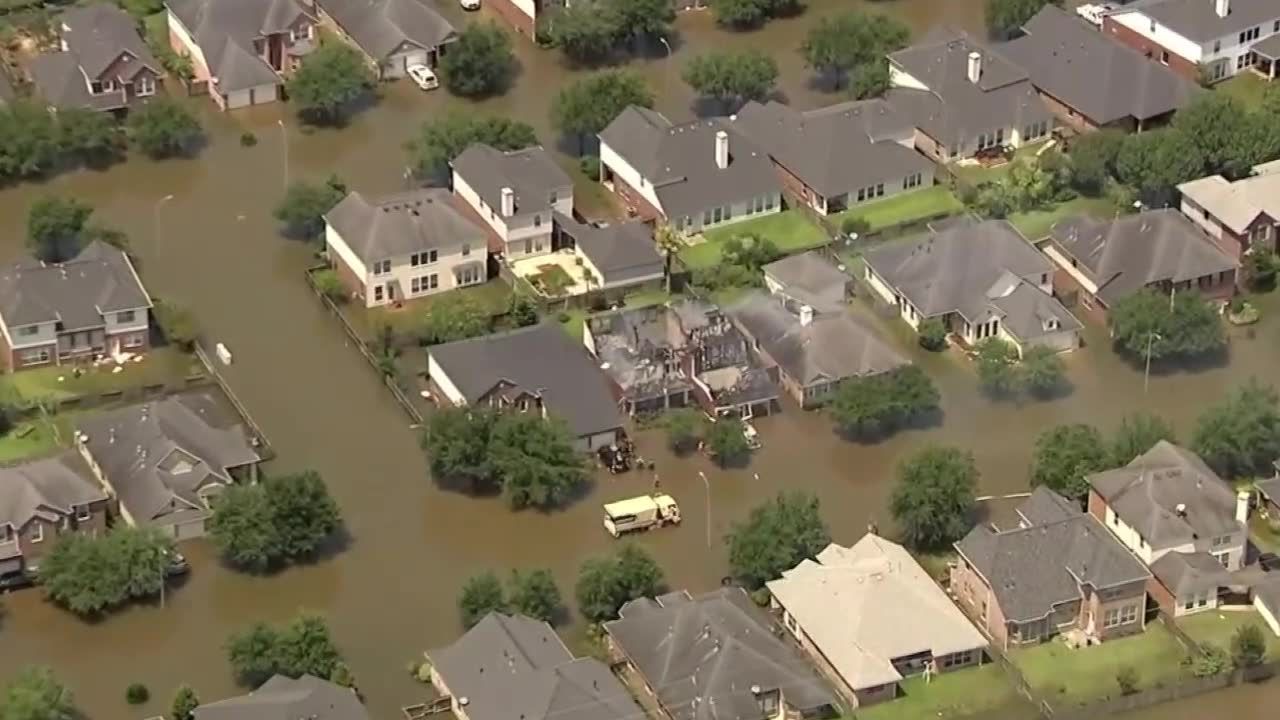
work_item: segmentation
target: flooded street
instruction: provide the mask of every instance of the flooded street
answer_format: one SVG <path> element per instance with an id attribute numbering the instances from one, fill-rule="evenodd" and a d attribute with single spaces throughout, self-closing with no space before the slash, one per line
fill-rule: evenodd
<path id="1" fill-rule="evenodd" d="M 0 624 L 0 679 L 26 664 L 50 664 L 69 685 L 92 720 L 130 720 L 165 713 L 174 687 L 191 682 L 206 701 L 236 693 L 225 658 L 225 638 L 255 620 L 283 620 L 302 608 L 324 612 L 376 717 L 390 718 L 425 694 L 405 673 L 405 663 L 460 633 L 456 596 L 464 578 L 487 569 L 551 567 L 568 598 L 580 562 L 612 544 L 599 525 L 599 503 L 648 489 L 648 474 L 602 478 L 590 497 L 561 513 L 510 512 L 501 501 L 473 499 L 436 490 L 406 419 L 304 284 L 300 271 L 311 261 L 311 249 L 279 238 L 270 213 L 288 178 L 339 176 L 369 194 L 393 190 L 403 182 L 404 144 L 422 120 L 459 103 L 441 91 L 425 96 L 404 84 L 385 88 L 382 102 L 341 130 L 298 131 L 280 106 L 221 116 L 201 101 L 212 143 L 197 159 L 155 163 L 138 158 L 105 172 L 84 172 L 0 190 L 0 258 L 21 252 L 27 206 L 44 193 L 68 194 L 96 206 L 96 220 L 128 232 L 150 292 L 193 307 L 208 338 L 228 344 L 237 361 L 225 374 L 276 447 L 278 470 L 314 468 L 323 474 L 342 509 L 353 541 L 338 556 L 261 579 L 223 570 L 204 544 L 184 546 L 195 568 L 187 584 L 169 594 L 167 607 L 136 607 L 98 623 L 84 623 L 42 601 L 39 591 L 4 596 Z M 951 356 L 916 355 L 942 388 L 946 422 L 936 429 L 908 432 L 873 447 L 847 443 L 834 436 L 828 419 L 793 409 L 758 423 L 765 445 L 745 471 L 719 472 L 702 459 L 676 460 L 664 455 L 660 435 L 641 437 L 642 455 L 657 458 L 663 486 L 683 504 L 685 525 L 642 538 L 664 566 L 671 586 L 709 589 L 725 572 L 724 532 L 753 505 L 781 489 L 802 488 L 818 493 L 837 542 L 853 542 L 873 519 L 887 525 L 886 503 L 896 463 L 923 443 L 953 443 L 975 452 L 985 494 L 1023 490 L 1034 436 L 1056 422 L 1089 421 L 1111 430 L 1123 413 L 1146 407 L 1169 419 L 1185 434 L 1197 412 L 1250 375 L 1271 378 L 1280 334 L 1280 303 L 1270 298 L 1255 338 L 1234 336 L 1229 367 L 1155 378 L 1144 396 L 1141 372 L 1122 363 L 1100 343 L 1067 359 L 1074 392 L 1054 403 L 994 404 L 979 396 L 972 370 Z M 852 3 L 823 0 L 799 18 L 777 22 L 758 34 L 728 34 L 713 29 L 707 13 L 682 17 L 674 64 L 660 58 L 637 63 L 661 96 L 660 108 L 677 120 L 689 116 L 689 95 L 678 75 L 682 59 L 704 48 L 778 46 L 781 81 L 791 102 L 806 107 L 832 100 L 806 87 L 808 75 L 796 48 L 813 21 Z M 478 104 L 479 111 L 516 114 L 533 122 L 550 145 L 547 115 L 561 70 L 557 54 L 536 51 L 523 40 L 517 42 L 524 68 L 511 94 Z M 874 4 L 907 20 L 918 33 L 937 21 L 980 27 L 980 0 L 901 0 Z M 141 708 L 126 706 L 123 691 L 130 682 L 147 683 L 155 699 Z M 240 148 L 237 137 L 248 129 L 260 138 L 255 148 Z M 1262 696 L 1251 690 L 1234 692 L 1247 705 Z M 711 477 L 711 507 L 698 473 Z M 708 514 L 714 543 L 706 547 Z"/>

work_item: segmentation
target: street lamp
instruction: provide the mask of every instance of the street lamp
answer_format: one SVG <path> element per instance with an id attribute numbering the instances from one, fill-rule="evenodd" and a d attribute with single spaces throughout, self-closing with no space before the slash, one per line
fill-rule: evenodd
<path id="1" fill-rule="evenodd" d="M 282 119 L 278 119 L 277 124 L 281 131 L 283 154 L 283 174 L 284 186 L 287 191 L 289 184 L 289 149 L 287 131 L 286 127 Z"/>
<path id="2" fill-rule="evenodd" d="M 712 547 L 711 532 L 711 494 L 709 481 L 704 472 L 700 471 L 697 473 L 704 483 L 706 494 L 706 540 L 708 549 Z"/>
<path id="3" fill-rule="evenodd" d="M 667 95 L 669 91 L 669 80 L 671 68 L 671 60 L 673 52 L 669 43 L 665 37 L 659 37 L 659 42 L 663 45 L 666 50 L 666 67 L 664 71 L 664 83 L 663 94 Z"/>
<path id="4" fill-rule="evenodd" d="M 1144 396 L 1146 395 L 1149 384 L 1149 375 L 1151 360 L 1152 346 L 1154 339 L 1162 339 L 1159 333 L 1152 331 L 1149 332 L 1144 373 Z"/>

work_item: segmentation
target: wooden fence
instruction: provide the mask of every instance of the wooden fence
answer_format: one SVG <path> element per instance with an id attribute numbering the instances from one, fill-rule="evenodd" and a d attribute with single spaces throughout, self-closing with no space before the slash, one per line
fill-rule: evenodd
<path id="1" fill-rule="evenodd" d="M 1245 683 L 1254 683 L 1268 680 L 1280 673 L 1280 661 L 1208 677 L 1190 677 L 1178 683 L 1092 703 L 1074 708 L 1053 710 L 1047 716 L 1057 720 L 1094 720 L 1099 716 L 1129 712 L 1232 687 Z"/>
<path id="2" fill-rule="evenodd" d="M 211 360 L 199 341 L 194 346 L 194 353 L 204 367 L 208 375 L 217 385 L 258 441 L 257 449 L 260 457 L 265 461 L 274 458 L 274 451 L 265 433 L 253 418 L 244 404 L 234 392 L 224 377 Z"/>

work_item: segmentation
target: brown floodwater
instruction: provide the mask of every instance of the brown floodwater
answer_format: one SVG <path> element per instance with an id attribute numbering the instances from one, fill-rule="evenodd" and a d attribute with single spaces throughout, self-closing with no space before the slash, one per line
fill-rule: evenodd
<path id="1" fill-rule="evenodd" d="M 151 292 L 192 306 L 210 340 L 226 342 L 236 358 L 226 375 L 279 452 L 279 469 L 314 468 L 322 472 L 343 510 L 352 542 L 337 556 L 263 578 L 223 570 L 205 544 L 186 546 L 195 570 L 184 586 L 169 594 L 167 607 L 134 607 L 95 624 L 82 622 L 44 602 L 37 590 L 6 595 L 0 622 L 0 681 L 25 664 L 50 664 L 72 688 L 92 720 L 133 719 L 163 713 L 175 686 L 191 682 L 206 700 L 235 693 L 222 648 L 229 633 L 257 620 L 280 621 L 305 608 L 325 614 L 377 717 L 389 718 L 424 694 L 403 669 L 426 648 L 449 642 L 459 633 L 455 596 L 466 577 L 486 569 L 550 567 L 568 596 L 580 562 L 613 546 L 599 524 L 600 502 L 645 491 L 652 479 L 638 474 L 601 478 L 590 496 L 561 513 L 511 512 L 499 501 L 441 492 L 432 484 L 413 432 L 374 375 L 306 289 L 300 271 L 312 260 L 309 248 L 279 238 L 269 213 L 289 176 L 319 178 L 335 172 L 365 192 L 391 191 L 403 183 L 404 143 L 419 123 L 448 106 L 517 115 L 536 125 L 546 141 L 549 99 L 568 76 L 556 55 L 517 44 L 524 68 L 513 91 L 503 97 L 472 105 L 452 100 L 442 90 L 425 96 L 403 85 L 386 88 L 381 102 L 343 129 L 300 132 L 279 107 L 221 116 L 200 101 L 212 142 L 198 158 L 157 163 L 138 158 L 105 172 L 80 172 L 0 190 L 0 257 L 20 253 L 27 206 L 44 193 L 71 195 L 95 205 L 97 220 L 128 232 Z M 758 423 L 765 445 L 748 469 L 720 472 L 702 459 L 676 460 L 663 453 L 660 436 L 641 436 L 642 454 L 656 458 L 664 487 L 680 499 L 688 519 L 682 527 L 644 536 L 643 542 L 662 562 L 672 586 L 708 590 L 725 574 L 724 532 L 753 505 L 784 488 L 817 492 L 836 541 L 853 542 L 873 520 L 887 525 L 886 502 L 894 468 L 906 454 L 925 443 L 950 443 L 970 449 L 978 459 L 985 494 L 1023 490 L 1035 433 L 1058 422 L 1091 421 L 1110 429 L 1124 412 L 1145 406 L 1187 430 L 1195 414 L 1248 375 L 1270 376 L 1280 325 L 1268 319 L 1253 337 L 1235 334 L 1229 366 L 1155 377 L 1144 395 L 1141 373 L 1119 361 L 1099 343 L 1068 358 L 1074 391 L 1061 401 L 1020 405 L 991 403 L 977 393 L 971 370 L 952 356 L 918 356 L 943 390 L 945 422 L 937 428 L 907 432 L 879 445 L 857 445 L 837 439 L 825 418 L 793 409 Z M 809 107 L 829 99 L 810 88 L 796 48 L 814 19 L 854 4 L 843 0 L 817 0 L 806 14 L 749 34 L 721 33 L 704 13 L 681 17 L 674 66 L 662 58 L 637 63 L 660 93 L 660 107 L 676 119 L 689 116 L 689 96 L 679 79 L 678 62 L 703 47 L 777 47 L 783 86 L 792 102 Z M 938 21 L 978 28 L 981 0 L 898 0 L 874 6 L 904 18 L 919 32 Z M 145 682 L 156 699 L 142 709 L 126 706 L 123 691 L 130 682 Z M 258 134 L 256 147 L 239 147 L 244 130 Z M 1258 696 L 1236 693 L 1228 701 L 1250 706 Z M 710 478 L 711 508 L 698 471 Z"/>

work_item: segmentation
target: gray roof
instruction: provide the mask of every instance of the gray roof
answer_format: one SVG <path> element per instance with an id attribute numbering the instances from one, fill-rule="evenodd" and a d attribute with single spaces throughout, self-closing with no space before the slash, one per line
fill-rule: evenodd
<path id="1" fill-rule="evenodd" d="M 431 6 L 421 0 L 322 0 L 321 7 L 339 26 L 369 56 L 381 61 L 386 59 L 401 46 L 407 44 L 429 50 L 457 39 L 455 28 Z"/>
<path id="2" fill-rule="evenodd" d="M 578 248 L 604 276 L 603 281 L 605 285 L 614 285 L 661 277 L 664 271 L 664 262 L 653 239 L 653 229 L 649 224 L 639 221 L 624 222 L 598 227 L 581 223 L 561 213 L 556 213 L 555 217 L 559 228 L 573 238 Z"/>
<path id="3" fill-rule="evenodd" d="M 509 187 L 514 192 L 515 216 L 521 216 L 547 212 L 552 209 L 551 195 L 554 190 L 559 198 L 572 191 L 572 180 L 547 151 L 540 146 L 511 151 L 502 151 L 482 143 L 474 143 L 466 148 L 452 163 L 453 169 L 480 197 L 495 212 L 501 209 L 502 190 Z M 543 221 L 550 223 L 549 217 Z"/>
<path id="4" fill-rule="evenodd" d="M 1110 221 L 1099 221 L 1086 216 L 1076 216 L 1057 223 L 1051 229 L 1052 241 L 1063 251 L 1078 262 L 1078 269 L 1087 274 L 1098 288 L 1098 296 L 1108 305 L 1153 283 L 1168 281 L 1179 283 L 1237 268 L 1238 262 L 1218 247 L 1187 218 L 1176 209 L 1160 209 L 1120 217 Z"/>
<path id="5" fill-rule="evenodd" d="M 354 691 L 310 675 L 294 679 L 277 674 L 256 690 L 248 694 L 201 705 L 194 712 L 194 720 L 333 720 L 369 720 L 369 715 Z"/>
<path id="6" fill-rule="evenodd" d="M 128 103 L 125 90 L 121 88 L 113 92 L 94 95 L 90 94 L 84 75 L 74 54 L 65 52 L 44 53 L 31 59 L 27 67 L 36 92 L 49 106 L 61 109 L 84 108 L 102 111 L 109 111 L 126 107 Z"/>
<path id="7" fill-rule="evenodd" d="M 1234 34 L 1259 25 L 1268 24 L 1280 17 L 1280 9 L 1273 0 L 1230 0 L 1230 10 L 1226 17 L 1219 17 L 1214 0 L 1165 0 L 1146 5 L 1136 5 L 1131 9 L 1125 8 L 1118 12 L 1135 12 L 1144 14 L 1192 41 L 1203 42 Z M 1263 33 L 1269 32 L 1268 28 L 1263 28 Z"/>
<path id="8" fill-rule="evenodd" d="M 765 150 L 737 128 L 734 122 L 721 118 L 703 119 L 675 126 L 658 112 L 630 105 L 600 133 L 600 139 L 642 175 L 653 187 L 665 215 L 670 218 L 694 216 L 710 208 L 719 207 L 782 191 L 781 183 Z M 724 130 L 729 136 L 729 160 L 726 169 L 720 169 L 715 162 L 715 140 L 717 132 Z"/>
<path id="9" fill-rule="evenodd" d="M 485 248 L 488 237 L 484 229 L 465 215 L 450 192 L 439 187 L 402 192 L 368 201 L 362 194 L 353 191 L 326 214 L 325 219 L 355 254 L 367 264 L 430 249 L 453 248 L 468 244 L 476 248 Z"/>
<path id="10" fill-rule="evenodd" d="M 1254 485 L 1265 499 L 1280 505 L 1280 468 L 1277 468 L 1277 474 L 1269 478 L 1255 481 Z"/>
<path id="11" fill-rule="evenodd" d="M 1176 598 L 1205 591 L 1215 591 L 1219 588 L 1232 585 L 1232 576 L 1215 557 L 1206 552 L 1168 552 L 1151 564 L 1150 569 L 1155 578 L 1170 591 Z"/>
<path id="12" fill-rule="evenodd" d="M 606 632 L 637 668 L 673 720 L 762 720 L 766 717 L 752 686 L 767 692 L 779 689 L 788 706 L 806 713 L 835 705 L 834 695 L 796 648 L 779 639 L 770 617 L 753 603 L 742 588 L 724 588 L 693 598 L 687 593 L 672 593 L 657 599 L 644 598 L 627 603 L 620 611 L 620 619 L 605 623 Z"/>
<path id="13" fill-rule="evenodd" d="M 973 138 L 979 133 L 1006 127 L 1021 128 L 1038 121 L 1050 121 L 1052 116 L 1023 70 L 964 33 L 946 31 L 924 42 L 890 54 L 889 60 L 925 86 L 927 90 L 902 87 L 891 88 L 884 98 L 917 127 L 936 140 L 949 146 Z M 978 52 L 982 56 L 983 70 L 977 84 L 970 82 L 967 76 L 969 52 Z"/>
<path id="14" fill-rule="evenodd" d="M 1052 333 L 1079 330 L 1084 326 L 1059 301 L 1036 285 L 1023 280 L 1008 284 L 1013 289 L 1000 288 L 997 293 L 989 293 L 991 305 L 1002 317 L 1001 327 L 1024 343 Z"/>
<path id="15" fill-rule="evenodd" d="M 781 299 L 761 293 L 753 293 L 727 311 L 745 334 L 755 341 L 793 380 L 804 386 L 878 374 L 909 364 L 908 360 L 875 332 L 843 310 L 828 313 L 815 311 L 812 321 L 807 325 L 802 324 L 799 317 L 786 307 Z"/>
<path id="16" fill-rule="evenodd" d="M 766 265 L 762 268 L 764 275 L 782 288 L 782 294 L 822 310 L 835 310 L 844 305 L 851 278 L 815 250 L 804 253 L 792 255 Z"/>
<path id="17" fill-rule="evenodd" d="M 1280 33 L 1277 33 L 1254 44 L 1251 48 L 1253 52 L 1271 59 L 1275 59 L 1280 58 Z"/>
<path id="18" fill-rule="evenodd" d="M 1015 511 L 1020 520 L 1020 524 L 1025 527 L 1046 524 L 1074 517 L 1080 513 L 1080 509 L 1076 503 L 1043 486 L 1037 486 L 1026 500 L 1019 505 Z"/>
<path id="19" fill-rule="evenodd" d="M 0 269 L 0 317 L 9 328 L 37 323 L 60 322 L 62 330 L 69 331 L 102 327 L 105 323 L 103 314 L 125 310 L 150 308 L 151 302 L 126 254 L 117 248 L 95 241 L 84 248 L 77 257 L 65 263 L 49 265 L 27 258 Z"/>
<path id="20" fill-rule="evenodd" d="M 0 468 L 0 526 L 9 525 L 18 530 L 37 517 L 53 522 L 72 514 L 75 507 L 105 500 L 107 496 L 76 451 L 66 451 L 54 457 L 27 462 L 19 465 Z"/>
<path id="21" fill-rule="evenodd" d="M 1047 5 L 1023 27 L 1027 35 L 997 47 L 998 52 L 1024 69 L 1035 86 L 1100 125 L 1131 117 L 1141 120 L 1160 116 L 1185 106 L 1200 89 L 1197 84 L 1125 45 L 1099 32 L 1068 12 L 1054 5 Z"/>
<path id="22" fill-rule="evenodd" d="M 1094 517 L 1075 509 L 1070 516 L 1002 531 L 983 525 L 975 528 L 954 546 L 988 583 L 1006 619 L 1012 622 L 1025 622 L 1041 618 L 1051 613 L 1056 605 L 1081 599 L 1081 584 L 1088 584 L 1099 590 L 1150 578 L 1150 573 L 1142 562 L 1126 548 Z M 1058 507 L 1066 509 L 1064 499 Z"/>
<path id="23" fill-rule="evenodd" d="M 314 23 L 315 17 L 297 0 L 167 0 L 167 6 L 185 27 L 202 50 L 218 91 L 224 94 L 257 86 L 283 82 L 267 63 L 253 51 L 253 40 L 268 34 L 286 32 L 303 17 Z"/>
<path id="24" fill-rule="evenodd" d="M 575 435 L 582 436 L 614 430 L 622 426 L 622 419 L 605 377 L 582 345 L 573 341 L 557 323 L 546 323 L 501 333 L 434 346 L 427 351 L 469 403 L 478 402 L 501 382 L 511 383 L 532 393 L 540 394 L 549 412 L 565 420 Z"/>
<path id="25" fill-rule="evenodd" d="M 177 513 L 204 509 L 198 491 L 211 484 L 231 484 L 229 470 L 258 462 L 261 458 L 250 441 L 244 427 L 209 394 L 199 393 L 173 396 L 112 411 L 88 415 L 76 422 L 82 441 L 124 507 L 138 524 L 147 525 Z"/>
<path id="26" fill-rule="evenodd" d="M 144 66 L 157 74 L 162 72 L 160 65 L 138 33 L 137 24 L 131 16 L 113 4 L 99 3 L 69 10 L 60 17 L 60 35 L 89 78 L 97 78 L 114 66 L 118 66 L 115 76 L 128 81 Z"/>
<path id="27" fill-rule="evenodd" d="M 748 137 L 791 173 L 826 197 L 832 197 L 884 182 L 897 181 L 913 173 L 931 170 L 932 162 L 912 148 L 914 129 L 911 123 L 883 99 L 841 103 L 820 109 L 801 112 L 774 100 L 765 105 L 751 101 L 739 111 L 733 121 L 733 127 Z"/>
<path id="28" fill-rule="evenodd" d="M 1088 477 L 1090 485 L 1125 523 L 1134 528 L 1151 547 L 1158 550 L 1240 531 L 1241 525 L 1236 519 L 1236 493 L 1193 452 L 1163 440 L 1124 467 L 1093 474 Z"/>
<path id="29" fill-rule="evenodd" d="M 522 616 L 490 613 L 452 645 L 428 652 L 432 665 L 456 700 L 467 699 L 466 714 L 472 720 L 540 720 L 553 718 L 567 720 L 609 720 L 642 718 L 644 713 L 606 665 L 593 658 L 575 659 L 548 624 Z"/>

